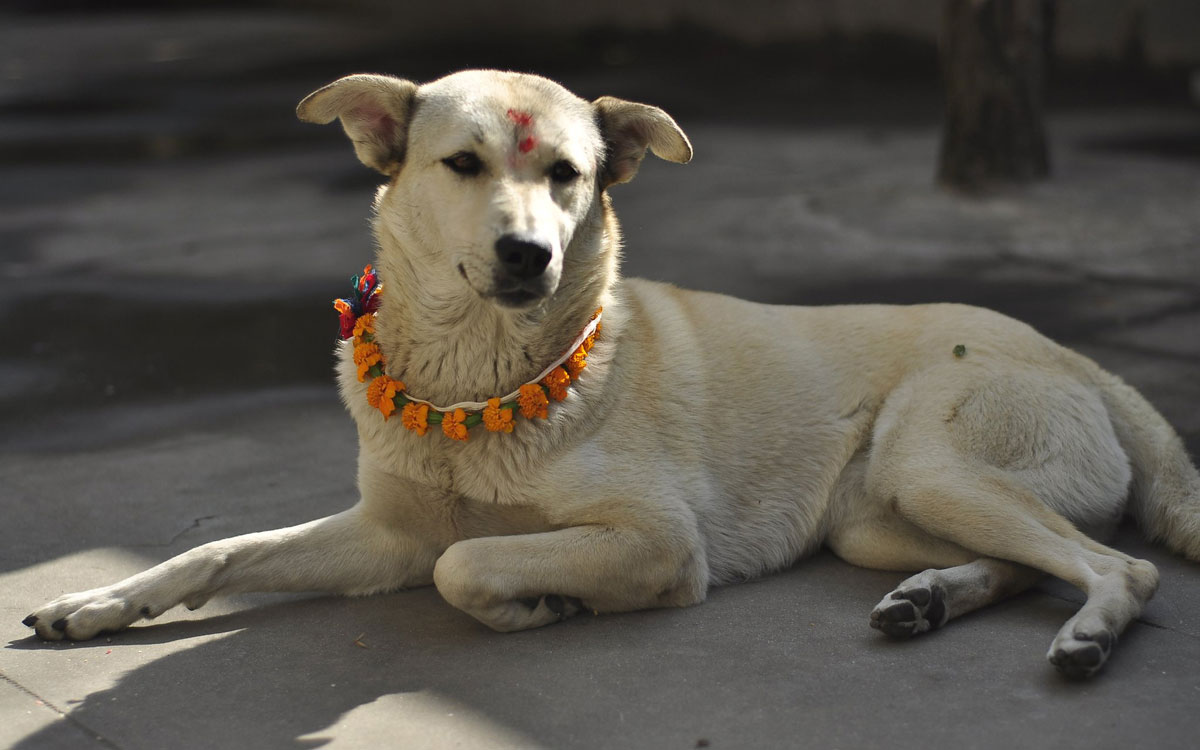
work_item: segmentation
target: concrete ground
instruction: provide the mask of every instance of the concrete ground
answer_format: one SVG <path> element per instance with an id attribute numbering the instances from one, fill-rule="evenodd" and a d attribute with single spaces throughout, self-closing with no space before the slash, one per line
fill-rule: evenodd
<path id="1" fill-rule="evenodd" d="M 782 67 L 705 39 L 656 54 L 646 41 L 584 40 L 581 59 L 553 51 L 390 49 L 376 25 L 299 16 L 218 12 L 193 16 L 0 17 L 0 508 L 0 744 L 19 748 L 302 747 L 738 748 L 757 747 L 1195 748 L 1200 722 L 1200 569 L 1122 529 L 1115 546 L 1159 564 L 1163 585 L 1101 676 L 1085 684 L 1062 680 L 1043 659 L 1054 633 L 1082 601 L 1079 592 L 1056 581 L 910 642 L 891 642 L 866 626 L 869 609 L 903 576 L 850 567 L 825 552 L 764 580 L 714 590 L 702 607 L 575 619 L 537 631 L 499 636 L 443 602 L 432 588 L 361 599 L 259 594 L 225 599 L 86 643 L 40 643 L 18 621 L 53 596 L 109 583 L 210 539 L 306 521 L 354 502 L 354 432 L 331 387 L 332 299 L 371 254 L 365 218 L 374 183 L 337 130 L 293 123 L 290 108 L 309 90 L 348 71 L 378 69 L 419 78 L 470 65 L 536 66 L 588 96 L 609 93 L 665 105 L 694 139 L 697 157 L 688 167 L 648 162 L 636 182 L 613 191 L 627 234 L 626 272 L 775 303 L 966 301 L 1000 309 L 1087 353 L 1143 390 L 1200 454 L 1200 112 L 1179 103 L 1077 96 L 1051 118 L 1055 178 L 1035 186 L 964 198 L 933 186 L 939 103 L 930 77 L 833 75 L 814 66 Z"/>

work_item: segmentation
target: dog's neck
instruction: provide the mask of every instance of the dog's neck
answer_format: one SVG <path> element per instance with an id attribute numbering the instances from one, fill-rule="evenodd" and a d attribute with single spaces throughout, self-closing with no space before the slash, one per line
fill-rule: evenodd
<path id="1" fill-rule="evenodd" d="M 408 394 L 440 404 L 485 400 L 507 394 L 533 378 L 562 355 L 584 327 L 596 309 L 608 303 L 608 291 L 616 277 L 616 247 L 592 250 L 605 256 L 602 263 L 571 259 L 569 250 L 559 288 L 549 299 L 529 309 L 503 310 L 455 279 L 448 280 L 443 269 L 422 269 L 403 248 L 400 241 L 383 222 L 377 222 L 376 230 L 380 249 L 377 263 L 386 289 L 375 320 L 376 340 L 386 360 L 388 375 L 404 382 Z M 615 232 L 600 230 L 595 238 L 581 237 L 579 241 L 616 243 Z"/>

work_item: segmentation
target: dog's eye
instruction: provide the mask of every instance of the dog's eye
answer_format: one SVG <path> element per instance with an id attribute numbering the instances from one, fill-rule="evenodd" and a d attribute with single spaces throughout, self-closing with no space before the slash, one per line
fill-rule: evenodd
<path id="1" fill-rule="evenodd" d="M 553 165 L 550 170 L 550 178 L 556 182 L 566 183 L 571 181 L 580 175 L 577 169 L 568 161 L 564 160 L 560 160 Z"/>
<path id="2" fill-rule="evenodd" d="M 481 160 L 474 153 L 468 152 L 461 152 L 442 160 L 445 165 L 458 174 L 466 176 L 478 175 L 481 170 L 482 166 Z"/>

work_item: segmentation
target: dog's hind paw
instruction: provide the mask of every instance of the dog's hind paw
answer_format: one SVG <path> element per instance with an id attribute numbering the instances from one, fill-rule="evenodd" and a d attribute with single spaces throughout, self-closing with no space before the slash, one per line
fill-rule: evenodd
<path id="1" fill-rule="evenodd" d="M 948 619 L 945 603 L 946 593 L 942 585 L 934 584 L 929 586 L 902 586 L 888 595 L 875 607 L 870 616 L 870 626 L 896 638 L 907 638 L 942 626 Z"/>
<path id="2" fill-rule="evenodd" d="M 1060 634 L 1055 640 L 1047 655 L 1047 660 L 1057 668 L 1064 676 L 1074 679 L 1082 679 L 1091 677 L 1099 671 L 1107 661 L 1118 638 L 1110 631 L 1106 629 L 1093 633 L 1074 631 L 1069 635 Z"/>

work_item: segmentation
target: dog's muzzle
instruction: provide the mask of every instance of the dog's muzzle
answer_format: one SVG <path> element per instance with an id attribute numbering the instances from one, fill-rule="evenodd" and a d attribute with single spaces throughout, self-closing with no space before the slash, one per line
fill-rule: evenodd
<path id="1" fill-rule="evenodd" d="M 553 250 L 549 244 L 536 240 L 510 234 L 500 237 L 495 243 L 495 250 L 499 263 L 499 271 L 496 276 L 496 290 L 494 297 L 500 304 L 511 307 L 521 307 L 545 296 L 549 293 L 545 272 L 553 257 Z"/>
<path id="2" fill-rule="evenodd" d="M 495 242 L 495 250 L 503 270 L 511 278 L 522 281 L 530 280 L 542 275 L 553 256 L 552 247 L 542 242 L 522 238 L 515 235 L 504 235 Z"/>

